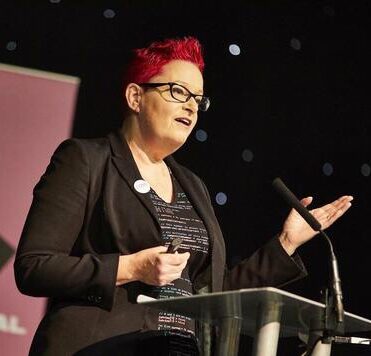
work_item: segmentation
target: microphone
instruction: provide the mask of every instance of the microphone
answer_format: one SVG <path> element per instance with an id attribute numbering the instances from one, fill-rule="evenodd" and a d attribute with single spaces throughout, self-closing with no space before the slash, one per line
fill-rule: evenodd
<path id="1" fill-rule="evenodd" d="M 304 219 L 311 227 L 314 230 L 320 232 L 322 228 L 321 224 L 318 221 L 308 210 L 307 208 L 303 206 L 296 196 L 290 191 L 280 178 L 275 178 L 272 184 L 275 189 L 288 204 L 288 205 L 296 210 Z"/>
<path id="2" fill-rule="evenodd" d="M 331 258 L 332 280 L 332 287 L 334 302 L 336 313 L 336 319 L 338 324 L 343 323 L 344 319 L 344 309 L 343 305 L 341 283 L 337 261 L 333 248 L 332 244 L 329 238 L 326 233 L 322 230 L 322 226 L 318 221 L 309 211 L 287 187 L 280 178 L 276 177 L 273 181 L 272 185 L 277 192 L 288 204 L 291 208 L 295 209 L 310 226 L 314 230 L 320 233 L 326 239 L 328 243 L 330 248 Z"/>

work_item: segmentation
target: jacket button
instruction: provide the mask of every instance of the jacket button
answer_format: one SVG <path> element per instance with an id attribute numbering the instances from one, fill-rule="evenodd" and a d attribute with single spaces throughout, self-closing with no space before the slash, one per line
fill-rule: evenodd
<path id="1" fill-rule="evenodd" d="M 102 298 L 101 296 L 95 296 L 94 301 L 97 303 L 101 302 Z"/>
<path id="2" fill-rule="evenodd" d="M 89 295 L 88 294 L 87 299 L 89 302 L 98 304 L 99 303 L 102 301 L 102 296 Z"/>

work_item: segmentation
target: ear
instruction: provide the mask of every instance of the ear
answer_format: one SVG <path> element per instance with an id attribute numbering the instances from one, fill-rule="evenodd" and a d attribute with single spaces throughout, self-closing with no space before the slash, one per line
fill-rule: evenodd
<path id="1" fill-rule="evenodd" d="M 126 88 L 125 93 L 124 91 L 124 96 L 126 100 L 128 107 L 132 110 L 137 113 L 139 113 L 140 109 L 140 103 L 142 96 L 142 91 L 141 87 L 134 83 L 129 83 Z"/>

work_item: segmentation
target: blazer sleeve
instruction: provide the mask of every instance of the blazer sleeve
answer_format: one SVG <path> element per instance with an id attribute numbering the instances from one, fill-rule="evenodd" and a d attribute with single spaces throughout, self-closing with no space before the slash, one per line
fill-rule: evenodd
<path id="1" fill-rule="evenodd" d="M 247 258 L 230 270 L 225 266 L 224 271 L 223 290 L 233 290 L 245 288 L 252 288 L 268 286 L 280 287 L 293 282 L 306 276 L 307 272 L 300 256 L 296 253 L 292 256 L 288 255 L 282 246 L 277 237 L 274 237 L 265 245 L 256 251 L 251 257 Z M 213 209 L 209 193 L 203 181 L 201 181 L 207 199 L 212 210 Z"/>
<path id="2" fill-rule="evenodd" d="M 44 174 L 34 189 L 32 203 L 23 230 L 17 250 L 14 266 L 16 282 L 19 290 L 23 293 L 32 296 L 50 297 L 83 300 L 106 309 L 112 308 L 119 254 L 86 254 L 78 256 L 72 254 L 73 247 L 78 237 L 84 223 L 86 206 L 89 198 L 90 162 L 82 140 L 71 139 L 62 143 L 55 152 Z"/>
<path id="3" fill-rule="evenodd" d="M 269 286 L 282 287 L 306 276 L 307 272 L 302 261 L 297 253 L 290 257 L 283 248 L 277 237 L 271 239 L 268 243 L 258 250 L 250 257 L 246 259 L 230 270 L 226 270 L 224 281 L 223 290 L 229 290 Z"/>

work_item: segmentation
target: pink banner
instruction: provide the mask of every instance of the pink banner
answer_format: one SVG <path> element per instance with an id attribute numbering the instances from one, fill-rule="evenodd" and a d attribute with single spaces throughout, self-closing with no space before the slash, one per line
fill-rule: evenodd
<path id="1" fill-rule="evenodd" d="M 0 335 L 1 355 L 23 356 L 27 354 L 35 330 L 43 314 L 45 306 L 45 300 L 40 298 L 32 298 L 20 294 L 15 285 L 13 270 L 14 254 L 32 198 L 32 189 L 45 169 L 52 153 L 60 142 L 70 136 L 79 82 L 78 78 L 12 66 L 0 64 L 0 201 L 0 284 L 1 288 L 0 309 Z"/>

